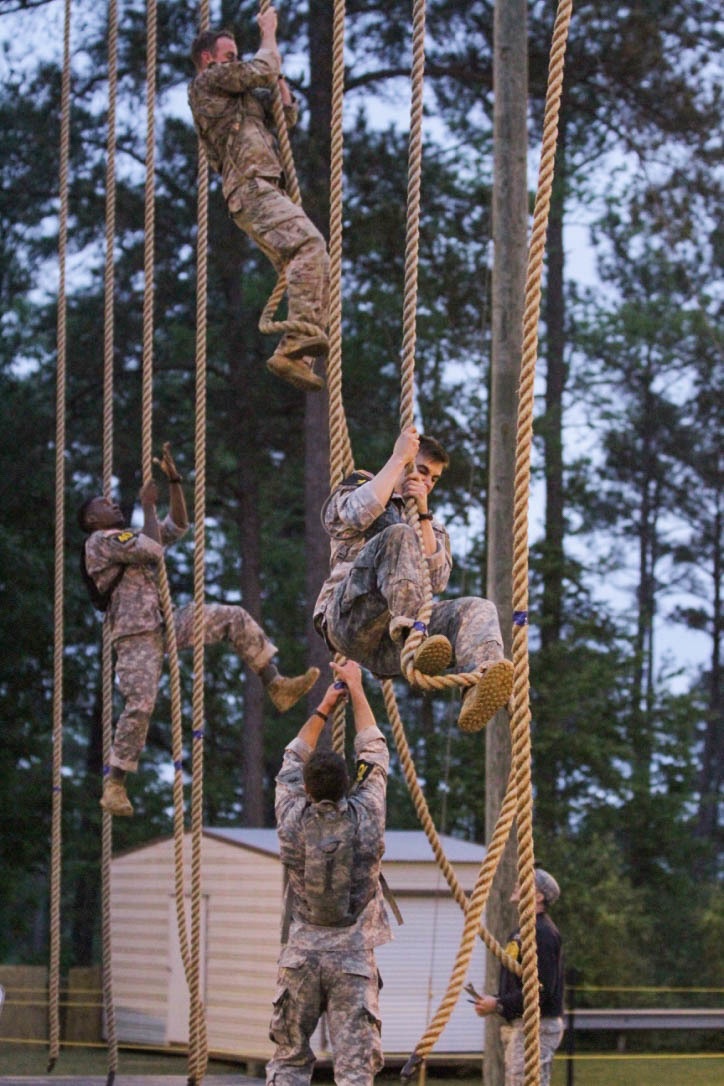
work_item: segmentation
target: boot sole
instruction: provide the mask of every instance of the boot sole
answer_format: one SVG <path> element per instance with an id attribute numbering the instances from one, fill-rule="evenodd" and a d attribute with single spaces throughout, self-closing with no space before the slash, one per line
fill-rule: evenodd
<path id="1" fill-rule="evenodd" d="M 480 731 L 497 711 L 506 706 L 512 692 L 513 678 L 513 665 L 511 661 L 501 659 L 487 669 L 462 708 L 458 720 L 459 729 L 469 733 Z"/>
<path id="2" fill-rule="evenodd" d="M 101 799 L 100 805 L 105 812 L 117 817 L 132 817 L 134 813 L 132 806 L 128 809 L 116 809 L 110 805 L 106 805 Z"/>
<path id="3" fill-rule="evenodd" d="M 273 355 L 266 363 L 268 369 L 276 376 L 286 381 L 295 387 L 307 392 L 320 391 L 325 385 L 324 379 L 315 374 L 305 363 L 288 355 Z"/>
<path id="4" fill-rule="evenodd" d="M 443 635 L 432 635 L 419 646 L 413 657 L 413 667 L 425 675 L 437 675 L 443 672 L 450 665 L 452 658 L 452 647 L 448 639 Z"/>

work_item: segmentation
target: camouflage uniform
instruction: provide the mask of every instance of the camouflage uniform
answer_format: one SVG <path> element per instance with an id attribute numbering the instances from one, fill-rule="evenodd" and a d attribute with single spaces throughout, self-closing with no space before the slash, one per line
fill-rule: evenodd
<path id="1" fill-rule="evenodd" d="M 369 483 L 369 473 L 355 472 L 332 493 L 322 510 L 322 521 L 331 539 L 330 573 L 315 604 L 314 625 L 332 648 L 371 670 L 378 678 L 399 676 L 401 642 L 390 637 L 390 626 L 409 627 L 415 621 L 423 603 L 422 579 L 424 555 L 415 529 L 404 521 L 404 499 L 395 492 L 386 506 L 382 506 Z M 454 650 L 453 666 L 462 671 L 474 671 L 480 664 L 504 658 L 497 611 L 493 602 L 477 597 L 463 597 L 434 603 L 427 632 L 446 635 Z M 437 544 L 436 552 L 426 558 L 433 593 L 444 592 L 452 566 L 449 538 L 444 526 L 433 518 L 432 525 Z"/>
<path id="2" fill-rule="evenodd" d="M 146 740 L 149 721 L 155 705 L 166 646 L 157 580 L 157 568 L 165 547 L 184 534 L 167 516 L 161 525 L 162 545 L 141 533 L 128 529 L 101 530 L 92 533 L 85 542 L 85 566 L 101 591 L 106 590 L 122 568 L 124 573 L 113 592 L 106 616 L 116 657 L 115 674 L 125 705 L 116 725 L 109 765 L 135 772 Z M 204 644 L 229 641 L 240 658 L 256 672 L 262 671 L 278 650 L 251 616 L 240 606 L 212 604 L 204 606 Z M 174 625 L 178 650 L 192 646 L 194 607 L 192 603 L 174 612 Z"/>
<path id="3" fill-rule="evenodd" d="M 194 78 L 188 89 L 189 103 L 198 134 L 204 146 L 210 166 L 222 176 L 222 190 L 232 219 L 268 257 L 277 272 L 287 271 L 288 320 L 309 321 L 325 331 L 328 320 L 329 262 L 324 239 L 299 205 L 294 203 L 284 190 L 284 178 L 277 143 L 272 131 L 274 122 L 269 87 L 280 73 L 278 61 L 273 51 L 261 48 L 252 60 L 211 64 Z M 297 121 L 297 104 L 283 107 L 287 125 L 290 129 Z"/>
<path id="4" fill-rule="evenodd" d="M 349 796 L 336 804 L 357 825 L 352 873 L 352 901 L 369 901 L 353 924 L 343 928 L 307 924 L 299 915 L 304 899 L 304 844 L 302 817 L 310 801 L 303 788 L 303 766 L 312 751 L 298 736 L 287 748 L 276 784 L 276 814 L 282 861 L 288 874 L 288 904 L 290 915 L 288 940 L 281 950 L 270 1034 L 277 1047 L 267 1066 L 267 1084 L 277 1086 L 308 1086 L 316 1058 L 309 1042 L 322 1012 L 326 1013 L 334 1065 L 334 1080 L 340 1086 L 369 1086 L 383 1065 L 379 1003 L 380 978 L 376 966 L 374 948 L 392 939 L 379 878 L 384 842 L 387 776 L 389 757 L 385 738 L 375 725 L 356 734 L 357 783 Z"/>

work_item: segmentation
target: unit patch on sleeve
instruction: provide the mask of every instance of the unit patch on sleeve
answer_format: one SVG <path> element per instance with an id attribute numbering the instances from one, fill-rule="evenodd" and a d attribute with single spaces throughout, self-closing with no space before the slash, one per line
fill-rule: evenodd
<path id="1" fill-rule="evenodd" d="M 372 473 L 364 470 L 356 470 L 349 475 L 343 480 L 342 485 L 348 487 L 359 487 L 373 478 Z"/>
<path id="2" fill-rule="evenodd" d="M 355 783 L 360 784 L 364 782 L 370 774 L 374 768 L 375 764 L 360 759 L 357 763 L 356 768 Z"/>
<path id="3" fill-rule="evenodd" d="M 135 537 L 135 532 L 128 530 L 126 530 L 119 533 L 116 538 L 119 543 L 124 543 L 128 542 Z"/>

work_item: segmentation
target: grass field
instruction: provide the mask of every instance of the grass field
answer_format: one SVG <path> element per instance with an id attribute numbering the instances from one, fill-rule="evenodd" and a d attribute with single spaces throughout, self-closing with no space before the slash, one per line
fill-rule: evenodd
<path id="1" fill-rule="evenodd" d="M 624 1056 L 612 1053 L 577 1057 L 573 1066 L 573 1086 L 724 1086 L 724 1052 L 717 1055 L 664 1056 L 635 1054 Z M 119 1053 L 119 1075 L 185 1075 L 189 1068 L 185 1057 L 122 1049 Z M 45 1075 L 47 1066 L 47 1049 L 43 1046 L 0 1043 L 0 1084 L 4 1075 Z M 80 1075 L 105 1075 L 108 1067 L 106 1049 L 73 1047 L 61 1051 L 53 1073 L 61 1076 Z M 427 1074 L 428 1086 L 480 1086 L 482 1078 L 468 1066 L 458 1072 L 431 1066 Z M 206 1075 L 247 1074 L 245 1065 L 233 1062 L 211 1060 Z M 551 1086 L 568 1086 L 568 1060 L 559 1056 L 555 1061 Z M 391 1085 L 400 1082 L 398 1070 L 386 1069 L 377 1080 Z M 321 1072 L 314 1079 L 329 1084 L 333 1078 L 329 1072 Z M 52 1085 L 52 1075 L 47 1080 Z"/>

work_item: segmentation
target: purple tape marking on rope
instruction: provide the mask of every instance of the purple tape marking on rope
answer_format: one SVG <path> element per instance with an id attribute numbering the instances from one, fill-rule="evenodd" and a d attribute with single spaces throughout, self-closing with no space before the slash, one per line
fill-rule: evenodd
<path id="1" fill-rule="evenodd" d="M 333 689 L 338 689 L 336 690 L 344 689 L 348 689 L 347 685 L 344 681 L 340 680 L 336 680 L 333 685 Z"/>
<path id="2" fill-rule="evenodd" d="M 61 790 L 61 786 L 54 785 L 53 787 L 52 785 L 52 792 L 55 793 L 60 793 L 62 789 Z"/>
<path id="3" fill-rule="evenodd" d="M 105 777 L 109 776 L 111 769 L 110 765 L 104 765 L 103 770 L 103 777 Z"/>
<path id="4" fill-rule="evenodd" d="M 183 765 L 182 761 L 174 761 L 173 766 L 174 770 L 177 772 L 181 771 L 183 767 Z"/>
<path id="5" fill-rule="evenodd" d="M 196 730 L 192 731 L 192 737 L 195 739 L 204 739 L 204 733 L 203 729 L 200 730 Z"/>
<path id="6" fill-rule="evenodd" d="M 528 611 L 513 611 L 513 621 L 514 625 L 520 626 L 524 626 L 527 624 L 528 616 Z"/>
<path id="7" fill-rule="evenodd" d="M 413 625 L 413 629 L 422 631 L 423 633 L 427 633 L 427 626 L 422 622 L 418 620 Z"/>

